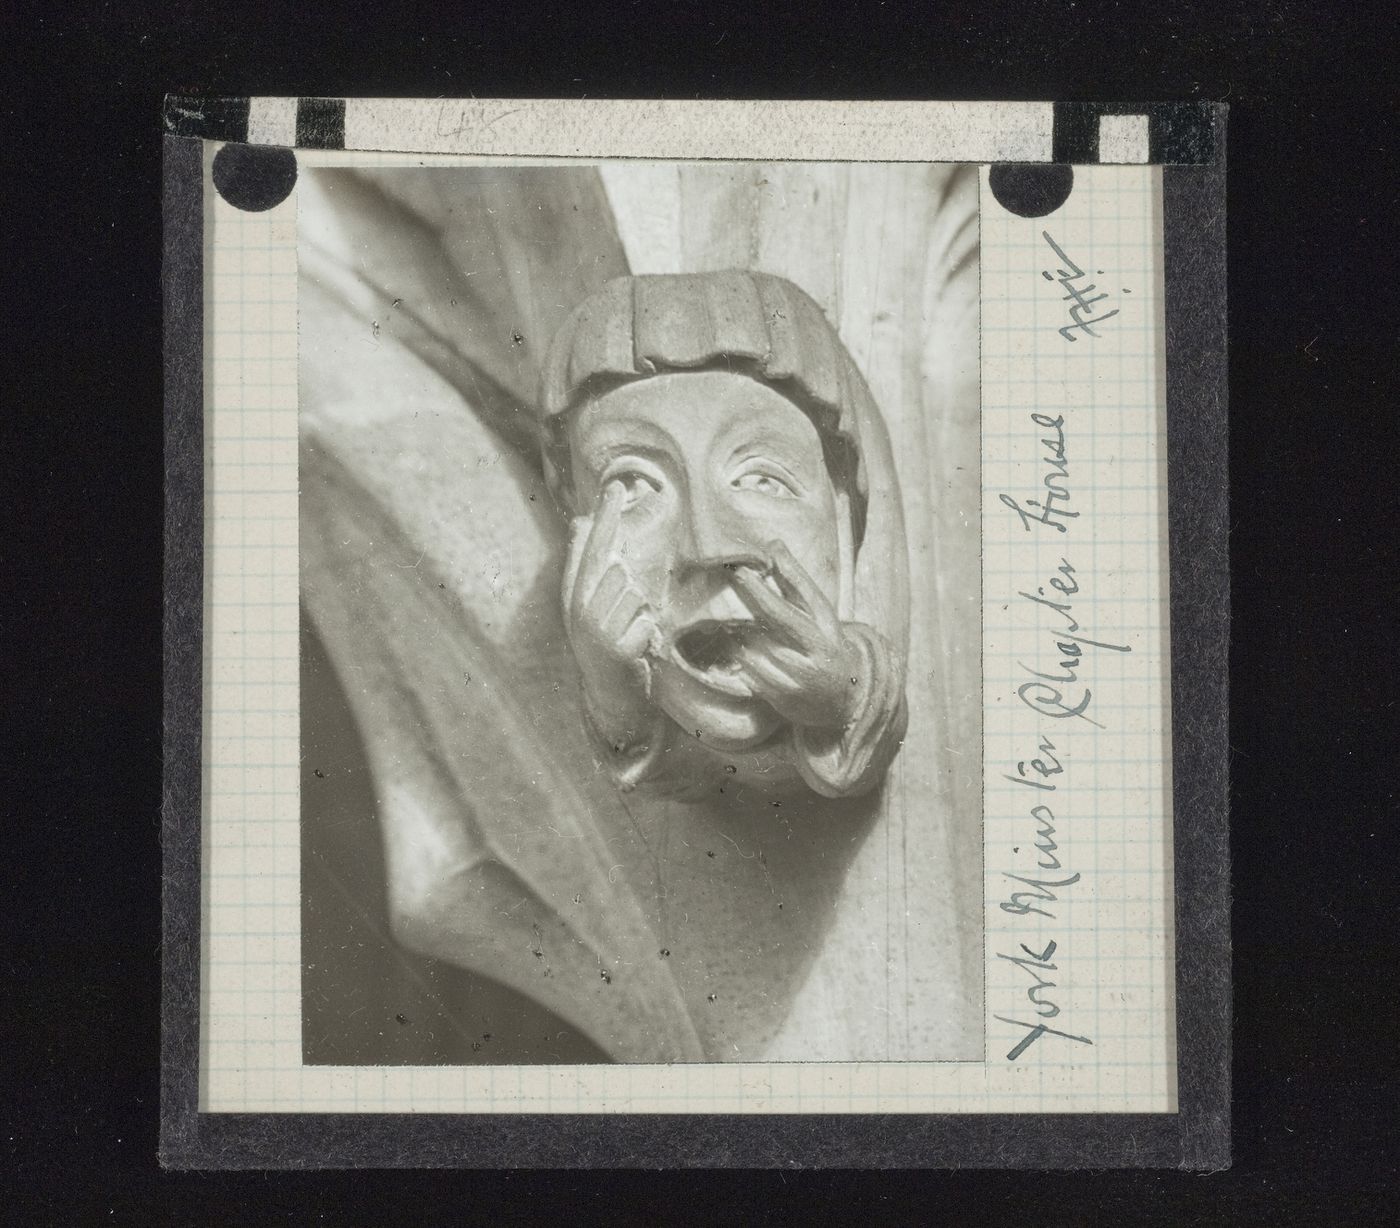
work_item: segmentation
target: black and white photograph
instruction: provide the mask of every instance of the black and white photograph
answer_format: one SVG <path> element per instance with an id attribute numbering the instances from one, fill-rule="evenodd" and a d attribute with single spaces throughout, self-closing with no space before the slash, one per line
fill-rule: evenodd
<path id="1" fill-rule="evenodd" d="M 302 1047 L 307 1066 L 774 1062 L 976 1062 L 984 1059 L 978 169 L 914 163 L 621 162 L 452 166 L 387 163 L 302 168 L 296 191 L 299 459 Z"/>
<path id="2" fill-rule="evenodd" d="M 1010 1114 L 1034 1119 L 1040 1157 L 1062 1161 L 1056 1115 L 1139 1114 L 1150 1132 L 1110 1141 L 1196 1166 L 1221 1153 L 1222 1132 L 1178 1133 L 1220 1086 L 1195 1084 L 1179 1035 L 1219 1035 L 1221 996 L 1180 992 L 1223 947 L 1177 940 L 1220 904 L 1210 808 L 1179 800 L 1176 691 L 1184 683 L 1169 638 L 1194 622 L 1218 638 L 1223 604 L 1201 577 L 1196 604 L 1173 599 L 1193 536 L 1168 536 L 1170 416 L 1214 409 L 1213 369 L 1192 368 L 1212 320 L 1172 326 L 1163 224 L 1213 199 L 1220 115 L 1209 108 L 1066 109 L 1053 104 L 704 103 L 255 98 L 213 139 L 178 149 L 203 284 L 201 692 L 199 826 L 174 829 L 200 865 L 197 1033 L 187 1035 L 184 1104 L 210 1138 L 279 1115 L 340 1156 L 324 1122 L 350 1113 L 377 1156 L 394 1133 L 501 1149 L 492 1119 L 538 1120 L 543 1160 L 571 1114 L 595 1114 L 650 1155 L 677 1155 L 672 1132 L 724 1116 L 744 1123 L 725 1147 L 794 1155 L 767 1120 L 849 1118 L 824 1151 L 896 1114 L 941 1132 L 946 1155 L 990 1155 L 964 1125 Z M 201 408 L 193 394 L 174 403 L 186 430 Z M 1154 157 L 1197 159 L 1175 175 Z"/>

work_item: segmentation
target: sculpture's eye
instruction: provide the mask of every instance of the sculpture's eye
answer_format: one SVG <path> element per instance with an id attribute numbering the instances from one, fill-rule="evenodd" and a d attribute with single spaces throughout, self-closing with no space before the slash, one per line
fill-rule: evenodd
<path id="1" fill-rule="evenodd" d="M 604 486 L 615 481 L 622 487 L 624 494 L 622 510 L 628 510 L 660 491 L 660 481 L 651 475 L 638 469 L 629 468 L 617 470 L 608 474 L 605 479 Z"/>
<path id="2" fill-rule="evenodd" d="M 797 492 L 791 482 L 770 469 L 752 469 L 741 473 L 732 479 L 731 484 L 734 489 L 755 492 L 772 498 L 787 499 L 797 498 Z"/>

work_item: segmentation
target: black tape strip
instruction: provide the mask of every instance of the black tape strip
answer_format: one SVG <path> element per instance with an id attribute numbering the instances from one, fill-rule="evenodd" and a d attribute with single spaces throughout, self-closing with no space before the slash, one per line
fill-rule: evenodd
<path id="1" fill-rule="evenodd" d="M 243 142 L 247 140 L 250 103 L 248 97 L 218 97 L 196 98 L 167 95 L 164 106 L 165 131 L 170 135 L 228 142 Z"/>
<path id="2" fill-rule="evenodd" d="M 1218 158 L 1209 166 L 1170 166 L 1163 171 L 1163 212 L 1172 719 L 1172 756 L 1180 1167 L 1217 1171 L 1230 1165 L 1231 1007 L 1228 680 L 1230 627 L 1227 320 L 1224 107 L 1219 108 Z"/>
<path id="3" fill-rule="evenodd" d="M 164 118 L 166 131 L 170 135 L 225 142 L 247 142 L 250 102 L 248 97 L 189 98 L 171 95 L 165 99 Z M 334 98 L 298 98 L 296 113 L 295 146 L 299 148 L 340 149 L 345 147 L 346 100 Z"/>
<path id="4" fill-rule="evenodd" d="M 1149 162 L 1156 164 L 1205 164 L 1214 160 L 1217 138 L 1217 109 L 1210 103 L 1160 102 L 1156 103 L 1054 103 L 1053 158 L 1054 162 L 1095 163 L 1099 161 L 1098 136 L 1100 118 L 1105 115 L 1147 115 L 1149 131 Z"/>
<path id="5" fill-rule="evenodd" d="M 299 98 L 297 103 L 295 144 L 298 148 L 343 149 L 345 145 L 345 122 L 346 104 L 344 99 L 318 98 Z"/>
<path id="6" fill-rule="evenodd" d="M 200 1016 L 203 657 L 204 491 L 203 387 L 204 383 L 203 147 L 198 139 L 164 138 L 163 259 L 165 438 L 163 777 L 162 818 L 163 879 L 162 899 L 161 1156 L 197 1153 L 200 1145 L 198 1102 Z"/>

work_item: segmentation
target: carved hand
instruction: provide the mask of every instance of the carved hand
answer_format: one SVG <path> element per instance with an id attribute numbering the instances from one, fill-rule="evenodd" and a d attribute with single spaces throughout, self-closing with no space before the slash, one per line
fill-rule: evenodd
<path id="1" fill-rule="evenodd" d="M 652 714 L 649 699 L 650 664 L 646 657 L 658 638 L 658 628 L 653 610 L 614 550 L 625 494 L 620 482 L 610 482 L 604 491 L 600 507 L 585 539 L 581 529 L 576 535 L 568 575 L 575 576 L 568 600 L 570 638 L 581 672 L 590 713 L 601 732 L 618 750 L 628 748 L 647 728 Z"/>
<path id="2" fill-rule="evenodd" d="M 742 565 L 735 568 L 735 588 L 765 632 L 740 651 L 742 666 L 755 693 L 790 723 L 803 728 L 841 729 L 849 722 L 862 690 L 857 676 L 863 657 L 829 601 L 782 542 L 769 544 L 773 575 L 783 593 L 775 593 L 757 569 Z"/>

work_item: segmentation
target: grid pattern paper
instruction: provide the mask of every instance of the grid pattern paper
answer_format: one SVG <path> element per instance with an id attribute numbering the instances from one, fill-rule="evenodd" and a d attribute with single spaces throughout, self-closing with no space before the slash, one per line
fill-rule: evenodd
<path id="1" fill-rule="evenodd" d="M 211 189 L 212 146 L 206 147 L 206 526 L 204 924 L 201 1108 L 206 1111 L 653 1112 L 901 1112 L 1172 1111 L 1175 1103 L 1167 628 L 1165 423 L 1161 285 L 1160 170 L 1149 167 L 1077 168 L 1074 192 L 1048 219 L 1014 217 L 982 186 L 982 378 L 986 995 L 986 1062 L 454 1067 L 303 1067 L 301 1063 L 297 485 L 297 193 L 266 213 L 240 213 Z M 1073 607 L 1084 637 L 1131 647 L 1131 652 L 1088 649 L 1080 670 L 1101 728 L 1079 719 L 1039 719 L 1015 695 L 1029 668 L 1051 672 L 1062 616 L 1016 595 L 1047 583 L 1067 558 L 1080 584 Z M 1050 918 L 1001 909 L 1020 876 L 1036 878 L 1031 789 L 1003 779 L 1049 737 L 1065 767 L 1052 802 L 1059 878 L 1080 877 L 1059 891 Z M 1077 520 L 1069 533 L 1027 532 L 999 496 L 1035 497 L 1044 469 L 1043 429 L 1029 414 L 1061 417 Z M 1067 343 L 1057 330 L 1069 320 L 1060 288 L 1040 275 L 1060 263 L 1041 233 L 1046 231 L 1109 291 L 1120 310 L 1093 338 Z M 303 165 L 467 164 L 469 159 L 297 151 Z M 1002 955 L 1045 951 L 1055 941 L 1053 987 L 1028 998 L 1034 979 Z M 1042 1036 L 1011 1062 L 1006 1056 L 1025 1036 L 1038 1000 L 1061 1008 L 1046 1024 L 1094 1043 Z"/>

